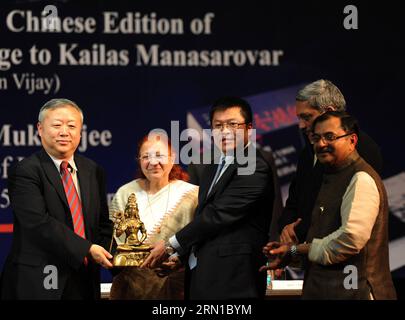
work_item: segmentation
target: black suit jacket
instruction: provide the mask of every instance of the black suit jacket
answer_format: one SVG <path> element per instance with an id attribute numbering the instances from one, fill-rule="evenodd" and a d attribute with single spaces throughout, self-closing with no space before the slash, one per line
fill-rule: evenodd
<path id="1" fill-rule="evenodd" d="M 301 242 L 305 241 L 307 233 L 311 223 L 312 210 L 319 192 L 323 175 L 323 165 L 317 161 L 314 167 L 314 152 L 312 147 L 306 138 L 306 145 L 299 157 L 295 176 L 291 182 L 289 189 L 289 193 L 284 210 L 279 220 L 279 231 L 281 232 L 284 227 L 302 217 L 302 222 L 296 228 L 296 232 L 297 236 Z M 379 148 L 372 138 L 362 131 L 360 131 L 357 147 L 358 152 L 380 175 L 382 170 L 382 156 Z"/>
<path id="2" fill-rule="evenodd" d="M 60 175 L 53 161 L 45 151 L 41 151 L 19 162 L 11 171 L 9 177 L 9 191 L 14 220 L 14 229 L 11 250 L 5 264 L 2 276 L 1 295 L 2 299 L 60 299 L 68 279 L 74 276 L 83 266 L 84 258 L 87 254 L 92 243 L 97 243 L 103 245 L 107 248 L 111 238 L 112 228 L 108 215 L 108 209 L 106 201 L 104 172 L 96 163 L 80 155 L 75 155 L 74 159 L 76 164 L 85 224 L 86 239 L 79 237 L 73 230 L 72 219 Z M 86 269 L 90 279 L 88 285 L 95 298 L 99 298 L 100 294 L 99 286 L 100 282 L 99 267 L 90 261 Z M 57 289 L 45 289 L 44 280 L 48 274 L 43 271 L 46 265 L 54 265 L 57 269 Z"/>
<path id="3" fill-rule="evenodd" d="M 206 166 L 200 185 L 199 196 L 199 203 L 194 220 L 177 233 L 176 237 L 183 250 L 188 253 L 193 249 L 197 257 L 197 265 L 191 273 L 190 299 L 235 299 L 264 297 L 266 282 L 266 274 L 258 272 L 259 267 L 267 261 L 262 253 L 262 247 L 266 244 L 272 213 L 272 204 L 274 197 L 273 181 L 271 168 L 261 152 L 250 145 L 254 154 L 248 161 L 255 161 L 256 169 L 252 175 L 238 175 L 238 168 L 244 167 L 238 163 L 230 164 L 207 197 L 207 193 L 217 169 L 217 165 Z"/>
<path id="4" fill-rule="evenodd" d="M 260 149 L 263 156 L 270 166 L 272 171 L 273 184 L 274 190 L 274 198 L 272 215 L 272 219 L 269 231 L 269 241 L 278 241 L 279 239 L 278 220 L 282 213 L 283 209 L 283 205 L 280 184 L 279 179 L 277 173 L 277 169 L 272 151 L 267 151 Z M 205 169 L 208 165 L 202 163 L 202 158 L 199 164 L 190 163 L 187 169 L 190 179 L 190 183 L 194 184 L 199 186 L 203 177 L 205 173 Z"/>

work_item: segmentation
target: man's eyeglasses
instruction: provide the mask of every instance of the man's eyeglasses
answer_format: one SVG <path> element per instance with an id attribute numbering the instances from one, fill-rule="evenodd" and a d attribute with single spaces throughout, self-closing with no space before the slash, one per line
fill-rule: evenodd
<path id="1" fill-rule="evenodd" d="M 352 132 L 339 136 L 335 135 L 337 134 L 331 133 L 326 133 L 321 135 L 317 134 L 313 134 L 310 136 L 310 140 L 312 144 L 314 144 L 319 142 L 322 140 L 326 143 L 332 143 L 338 139 L 354 134 Z"/>
<path id="2" fill-rule="evenodd" d="M 149 155 L 144 155 L 139 157 L 139 160 L 144 162 L 151 161 L 153 159 L 155 159 L 160 162 L 165 161 L 167 160 L 168 156 L 163 154 L 158 154 L 154 155 L 152 154 L 147 154 Z"/>
<path id="3" fill-rule="evenodd" d="M 213 129 L 221 130 L 227 128 L 234 130 L 238 129 L 240 126 L 245 124 L 247 123 L 230 122 L 227 122 L 223 123 L 217 123 L 213 124 Z"/>

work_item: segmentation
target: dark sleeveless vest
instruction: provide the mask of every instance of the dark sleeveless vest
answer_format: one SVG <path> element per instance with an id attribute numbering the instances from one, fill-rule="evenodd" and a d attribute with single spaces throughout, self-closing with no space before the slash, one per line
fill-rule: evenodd
<path id="1" fill-rule="evenodd" d="M 369 240 L 360 252 L 341 263 L 327 266 L 308 261 L 305 275 L 303 291 L 303 299 L 370 299 L 371 292 L 374 299 L 397 299 L 389 267 L 388 244 L 388 204 L 386 192 L 382 182 L 377 173 L 355 152 L 350 158 L 346 166 L 333 172 L 324 172 L 322 185 L 313 209 L 311 225 L 307 237 L 309 244 L 315 238 L 323 238 L 337 230 L 342 225 L 340 209 L 342 204 L 342 198 L 353 176 L 358 172 L 363 171 L 369 174 L 374 180 L 377 186 L 380 198 L 379 212 L 377 217 Z M 344 268 L 349 265 L 356 266 L 358 277 L 358 289 L 345 289 L 344 282 L 349 273 L 344 273 Z"/>

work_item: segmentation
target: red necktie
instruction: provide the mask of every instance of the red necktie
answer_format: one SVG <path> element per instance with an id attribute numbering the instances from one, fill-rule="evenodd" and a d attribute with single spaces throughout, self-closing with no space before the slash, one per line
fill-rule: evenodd
<path id="1" fill-rule="evenodd" d="M 74 232 L 83 238 L 86 238 L 85 234 L 85 230 L 84 221 L 81 202 L 79 197 L 70 172 L 68 168 L 69 166 L 68 161 L 62 161 L 60 167 L 62 175 L 62 180 L 66 196 L 71 213 L 74 227 Z M 86 256 L 84 262 L 87 266 L 87 260 Z"/>

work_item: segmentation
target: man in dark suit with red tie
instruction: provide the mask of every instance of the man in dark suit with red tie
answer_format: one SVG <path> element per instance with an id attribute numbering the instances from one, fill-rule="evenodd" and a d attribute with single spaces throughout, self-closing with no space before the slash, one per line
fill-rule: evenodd
<path id="1" fill-rule="evenodd" d="M 249 104 L 243 99 L 232 97 L 225 97 L 216 101 L 210 111 L 210 118 L 215 144 L 221 152 L 219 159 L 213 163 L 205 167 L 200 184 L 198 204 L 194 220 L 170 238 L 169 243 L 156 245 L 143 265 L 152 267 L 170 255 L 174 262 L 176 254 L 184 257 L 190 269 L 190 299 L 256 299 L 265 297 L 266 281 L 266 273 L 259 273 L 260 262 L 266 263 L 261 248 L 268 238 L 268 232 L 272 215 L 274 188 L 271 166 L 260 150 L 256 148 L 249 138 L 252 128 L 252 112 Z"/>
<path id="2" fill-rule="evenodd" d="M 41 108 L 39 115 L 38 129 L 43 149 L 18 163 L 9 175 L 9 191 L 14 220 L 14 228 L 12 245 L 2 273 L 0 298 L 5 299 L 96 299 L 100 297 L 100 282 L 99 265 L 108 268 L 112 266 L 109 260 L 113 257 L 106 250 L 112 235 L 112 226 L 108 216 L 105 189 L 105 180 L 103 170 L 94 162 L 75 153 L 80 141 L 83 118 L 82 110 L 72 101 L 65 99 L 52 99 Z"/>

